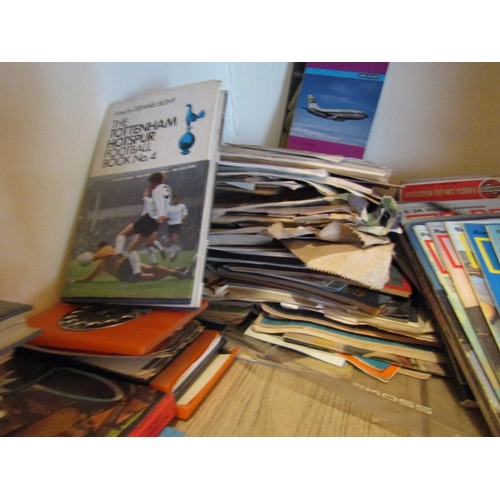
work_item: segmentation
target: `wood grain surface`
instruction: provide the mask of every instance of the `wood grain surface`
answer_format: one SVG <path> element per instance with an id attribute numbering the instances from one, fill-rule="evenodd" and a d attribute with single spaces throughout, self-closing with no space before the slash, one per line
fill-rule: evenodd
<path id="1" fill-rule="evenodd" d="M 271 437 L 319 437 L 364 436 L 383 437 L 406 436 L 490 436 L 479 410 L 465 408 L 459 403 L 448 380 L 437 377 L 424 381 L 401 375 L 386 383 L 379 382 L 357 370 L 351 370 L 347 376 L 334 377 L 316 373 L 285 369 L 245 360 L 238 359 L 188 422 L 177 420 L 172 425 L 189 437 Z"/>

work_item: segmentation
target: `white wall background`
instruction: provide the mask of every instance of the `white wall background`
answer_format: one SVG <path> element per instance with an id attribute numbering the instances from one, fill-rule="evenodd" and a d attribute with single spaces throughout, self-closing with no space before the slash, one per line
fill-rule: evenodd
<path id="1" fill-rule="evenodd" d="M 219 79 L 230 93 L 224 140 L 230 142 L 276 146 L 279 138 L 291 68 L 290 63 L 0 63 L 0 299 L 32 303 L 35 313 L 58 303 L 63 268 L 93 149 L 106 106 L 110 103 L 154 90 L 212 78 Z M 500 63 L 391 63 L 366 152 L 365 158 L 392 168 L 394 183 L 421 177 L 491 173 L 500 174 L 498 159 L 500 152 Z"/>

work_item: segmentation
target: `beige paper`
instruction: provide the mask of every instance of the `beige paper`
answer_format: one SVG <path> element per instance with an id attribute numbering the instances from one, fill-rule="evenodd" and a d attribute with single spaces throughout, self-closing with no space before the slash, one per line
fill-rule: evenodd
<path id="1" fill-rule="evenodd" d="M 338 243 L 350 243 L 360 245 L 364 247 L 375 245 L 384 245 L 390 243 L 390 239 L 384 236 L 375 236 L 358 231 L 354 228 L 336 221 L 332 221 L 321 229 L 312 226 L 306 227 L 301 226 L 285 228 L 282 222 L 275 222 L 267 229 L 267 233 L 272 237 L 279 240 L 298 238 L 304 236 L 314 236 L 320 240 Z"/>
<path id="2" fill-rule="evenodd" d="M 394 247 L 393 244 L 371 246 L 365 248 L 353 244 L 331 243 L 319 241 L 307 241 L 295 239 L 283 240 L 284 245 L 297 257 L 311 269 L 327 272 L 358 283 L 362 286 L 379 290 L 388 282 Z"/>

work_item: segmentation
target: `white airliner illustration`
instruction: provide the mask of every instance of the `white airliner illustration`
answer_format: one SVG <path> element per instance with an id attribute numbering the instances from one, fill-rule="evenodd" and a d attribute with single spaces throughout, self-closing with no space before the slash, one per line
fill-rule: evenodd
<path id="1" fill-rule="evenodd" d="M 324 109 L 319 107 L 315 100 L 314 95 L 308 95 L 308 104 L 307 108 L 303 108 L 308 112 L 314 115 L 319 117 L 336 121 L 341 122 L 348 120 L 360 120 L 364 119 L 368 117 L 368 115 L 362 111 L 357 110 L 343 109 Z"/>

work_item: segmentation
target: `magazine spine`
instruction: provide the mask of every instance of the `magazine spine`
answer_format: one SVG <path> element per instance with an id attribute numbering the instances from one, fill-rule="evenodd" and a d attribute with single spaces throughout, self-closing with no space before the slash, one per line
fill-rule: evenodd
<path id="1" fill-rule="evenodd" d="M 405 230 L 405 234 L 401 235 L 400 240 L 412 265 L 422 291 L 422 296 L 433 316 L 433 322 L 442 339 L 448 355 L 450 376 L 454 379 L 458 390 L 461 404 L 465 406 L 475 406 L 476 402 L 469 383 L 464 374 L 468 368 L 463 361 L 463 354 L 472 350 L 461 334 L 461 328 L 458 324 L 450 325 L 448 319 L 453 322 L 450 313 L 451 306 L 442 300 L 443 291 L 435 278 L 430 274 L 429 263 L 425 260 L 422 250 L 417 246 L 418 242 Z M 460 344 L 463 350 L 458 351 Z M 462 336 L 462 341 L 457 338 Z"/>
<path id="2" fill-rule="evenodd" d="M 425 224 L 432 239 L 437 253 L 449 278 L 449 294 L 453 294 L 453 298 L 450 302 L 463 326 L 473 348 L 476 352 L 480 361 L 485 367 L 485 371 L 491 379 L 491 384 L 500 398 L 500 354 L 490 329 L 476 299 L 468 278 L 457 256 L 443 222 L 439 221 Z"/>
<path id="3" fill-rule="evenodd" d="M 436 326 L 441 333 L 448 349 L 450 360 L 450 366 L 453 370 L 461 404 L 467 407 L 479 406 L 482 413 L 493 435 L 500 436 L 500 405 L 486 376 L 483 369 L 451 307 L 443 289 L 432 269 L 424 252 L 412 229 L 412 224 L 403 225 L 404 233 L 401 238 L 403 245 L 407 250 L 408 256 L 414 264 L 415 270 L 426 300 L 436 320 Z"/>

